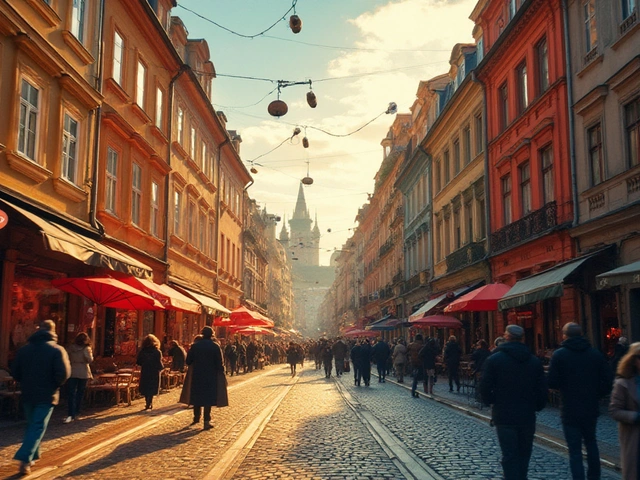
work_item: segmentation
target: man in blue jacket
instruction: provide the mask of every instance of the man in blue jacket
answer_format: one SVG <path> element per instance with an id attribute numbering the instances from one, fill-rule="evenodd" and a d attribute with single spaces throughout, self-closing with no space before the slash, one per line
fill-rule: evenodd
<path id="1" fill-rule="evenodd" d="M 544 408 L 547 398 L 547 389 L 542 365 L 523 343 L 524 329 L 517 325 L 508 325 L 504 335 L 506 342 L 502 343 L 484 362 L 480 387 L 482 401 L 487 405 L 492 405 L 492 422 L 496 427 L 498 438 L 502 453 L 502 465 L 505 480 L 526 480 L 533 444 L 536 420 L 536 412 Z"/>
<path id="2" fill-rule="evenodd" d="M 30 336 L 28 343 L 18 351 L 12 369 L 13 378 L 20 383 L 22 394 L 23 406 L 27 423 L 27 427 L 22 445 L 13 458 L 20 461 L 20 475 L 29 475 L 32 463 L 40 457 L 39 450 L 40 444 L 48 425 L 54 406 L 59 402 L 59 389 L 66 381 L 70 377 L 71 371 L 70 363 L 65 349 L 57 344 L 57 336 L 55 332 L 55 323 L 51 320 L 46 320 L 41 323 L 38 330 Z"/>
<path id="3" fill-rule="evenodd" d="M 560 390 L 562 397 L 562 407 L 561 414 L 564 433 L 569 451 L 571 473 L 574 480 L 585 480 L 585 474 L 582 458 L 582 441 L 584 440 L 587 456 L 588 469 L 586 477 L 590 480 L 599 480 L 601 476 L 601 468 L 596 435 L 596 426 L 599 413 L 599 400 L 610 393 L 612 386 L 612 375 L 605 356 L 592 347 L 582 335 L 582 328 L 576 323 L 566 323 L 563 328 L 563 341 L 560 348 L 554 352 L 550 363 L 548 383 L 550 388 Z"/>

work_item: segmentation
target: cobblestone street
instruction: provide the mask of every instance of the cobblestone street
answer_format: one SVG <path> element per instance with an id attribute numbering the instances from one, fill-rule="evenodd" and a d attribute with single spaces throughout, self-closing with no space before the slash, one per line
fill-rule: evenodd
<path id="1" fill-rule="evenodd" d="M 69 425 L 61 425 L 62 406 L 58 408 L 43 444 L 43 458 L 34 470 L 30 478 L 119 479 L 162 479 L 219 478 L 250 479 L 275 478 L 308 479 L 501 479 L 500 452 L 495 433 L 487 422 L 428 398 L 412 398 L 405 386 L 392 383 L 378 383 L 374 376 L 370 387 L 354 387 L 351 374 L 327 380 L 321 371 L 307 367 L 291 378 L 288 367 L 278 365 L 251 374 L 229 379 L 230 408 L 213 410 L 214 430 L 204 432 L 201 426 L 191 426 L 191 411 L 176 405 L 177 389 L 159 396 L 152 414 L 140 412 L 139 400 L 130 407 L 112 408 Z M 570 478 L 566 452 L 536 444 L 530 466 L 530 480 Z M 22 426 L 18 424 L 2 428 L 0 472 L 2 478 L 13 478 L 16 463 L 10 460 L 20 441 Z M 621 478 L 616 472 L 604 468 L 603 479 L 610 480 Z"/>

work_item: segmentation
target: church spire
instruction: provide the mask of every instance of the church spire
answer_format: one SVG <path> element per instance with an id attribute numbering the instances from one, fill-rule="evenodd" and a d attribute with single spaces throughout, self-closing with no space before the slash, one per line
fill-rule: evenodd
<path id="1" fill-rule="evenodd" d="M 286 218 L 285 216 L 285 220 L 283 223 L 281 231 L 279 235 L 279 240 L 282 242 L 288 242 L 289 240 L 289 236 L 288 232 L 286 228 Z"/>
<path id="2" fill-rule="evenodd" d="M 315 215 L 315 224 L 313 229 L 313 233 L 318 237 L 320 236 L 320 230 L 318 225 L 317 212 L 316 210 Z"/>
<path id="3" fill-rule="evenodd" d="M 307 209 L 306 202 L 303 189 L 303 185 L 301 182 L 299 185 L 299 190 L 296 204 L 292 220 L 303 219 L 309 219 L 309 214 Z"/>

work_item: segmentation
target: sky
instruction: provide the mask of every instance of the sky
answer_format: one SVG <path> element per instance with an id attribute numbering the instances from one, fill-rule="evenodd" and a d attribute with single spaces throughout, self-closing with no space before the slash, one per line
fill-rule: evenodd
<path id="1" fill-rule="evenodd" d="M 297 0 L 295 12 L 303 21 L 301 33 L 294 34 L 289 27 L 290 12 L 268 32 L 254 38 L 243 38 L 212 24 L 208 20 L 242 35 L 252 36 L 262 32 L 283 17 L 292 6 L 292 0 L 179 0 L 171 14 L 182 18 L 191 38 L 205 38 L 218 77 L 214 79 L 212 101 L 216 110 L 224 112 L 228 120 L 227 128 L 237 131 L 242 137 L 241 156 L 247 167 L 258 169 L 248 193 L 261 207 L 287 221 L 292 215 L 301 179 L 309 174 L 315 182 L 303 189 L 312 219 L 317 215 L 321 236 L 320 262 L 326 266 L 333 251 L 340 248 L 352 234 L 358 209 L 367 202 L 367 194 L 373 193 L 375 175 L 382 161 L 382 141 L 396 116 L 384 113 L 391 101 L 397 104 L 399 113 L 409 113 L 420 81 L 448 72 L 450 52 L 456 43 L 472 43 L 473 24 L 468 18 L 476 2 L 468 0 L 443 1 L 427 0 Z M 270 102 L 277 99 L 277 81 L 310 82 L 318 104 L 314 110 L 305 102 L 309 84 L 281 88 L 280 97 L 289 107 L 288 114 L 279 118 L 271 117 L 266 110 Z M 309 148 L 303 147 L 301 138 L 307 135 Z M 290 139 L 297 125 L 302 133 Z M 236 76 L 249 77 L 263 80 L 240 79 Z"/>

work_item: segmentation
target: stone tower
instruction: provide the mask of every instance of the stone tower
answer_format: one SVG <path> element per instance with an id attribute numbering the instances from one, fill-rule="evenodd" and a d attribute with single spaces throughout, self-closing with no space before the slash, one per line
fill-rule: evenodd
<path id="1" fill-rule="evenodd" d="M 319 266 L 319 242 L 320 234 L 316 218 L 316 224 L 313 230 L 312 225 L 313 221 L 310 216 L 307 207 L 302 183 L 300 183 L 296 206 L 292 217 L 289 221 L 290 232 L 289 253 L 298 265 L 303 266 Z"/>

